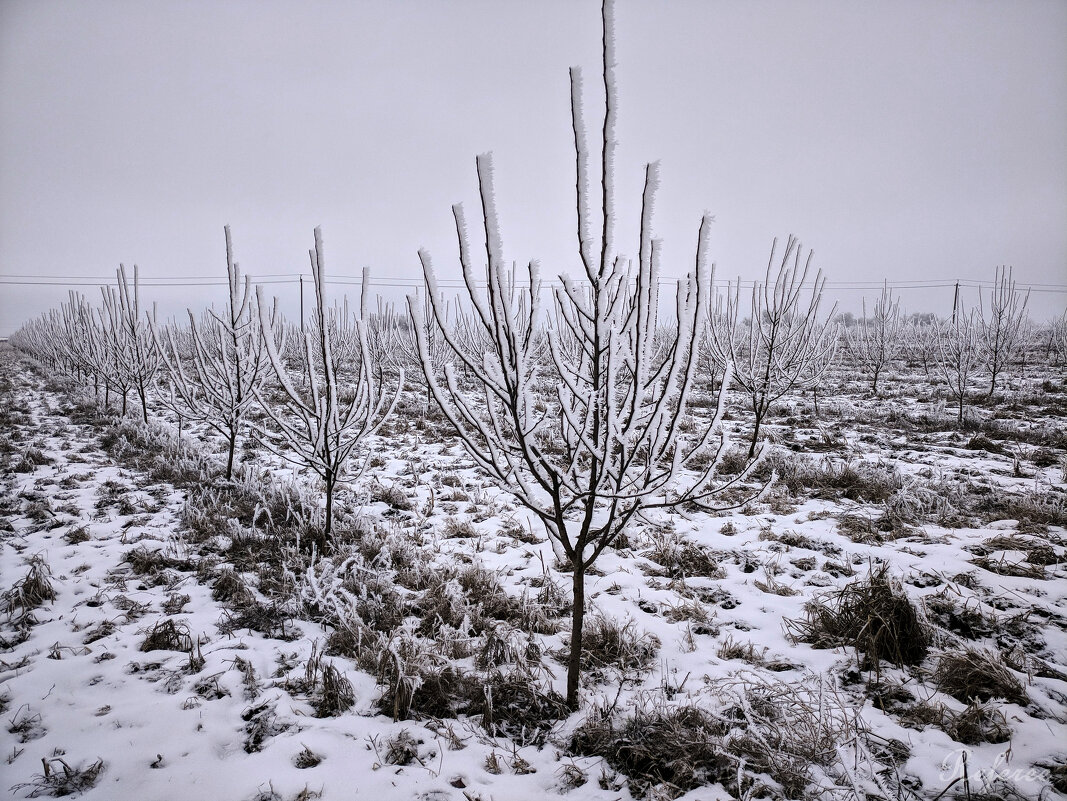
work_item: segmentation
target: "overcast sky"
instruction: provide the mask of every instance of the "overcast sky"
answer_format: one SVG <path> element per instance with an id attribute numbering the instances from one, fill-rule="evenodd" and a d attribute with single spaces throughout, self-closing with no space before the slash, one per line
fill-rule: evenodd
<path id="1" fill-rule="evenodd" d="M 429 247 L 441 275 L 454 274 L 455 250 L 450 204 L 460 201 L 476 216 L 475 154 L 493 150 L 506 257 L 522 262 L 538 257 L 546 273 L 576 272 L 568 66 L 584 66 L 588 93 L 598 88 L 600 18 L 597 0 L 304 2 L 273 0 L 202 2 L 0 0 L 0 275 L 106 277 L 121 262 L 139 264 L 144 277 L 224 276 L 223 224 L 231 224 L 239 262 L 250 274 L 290 274 L 305 270 L 314 225 L 323 225 L 328 273 L 355 276 L 367 264 L 376 278 L 418 277 L 417 248 Z M 716 215 L 712 250 L 720 279 L 761 277 L 773 237 L 798 235 L 846 308 L 858 308 L 859 294 L 844 282 L 991 279 L 998 264 L 1013 264 L 1018 282 L 1067 285 L 1067 4 L 1061 0 L 824 2 L 737 0 L 678 2 L 620 0 L 617 11 L 620 234 L 629 253 L 637 250 L 636 208 L 645 161 L 663 163 L 655 232 L 665 241 L 664 273 L 680 276 L 690 264 L 702 211 Z M 65 288 L 0 285 L 0 334 L 65 297 Z M 144 291 L 168 313 L 218 297 L 221 287 L 159 288 Z M 908 309 L 947 312 L 952 288 L 900 291 Z M 1044 319 L 1064 308 L 1067 294 L 1045 292 L 1030 298 L 1033 315 Z M 272 285 L 272 290 L 293 297 L 292 285 Z"/>

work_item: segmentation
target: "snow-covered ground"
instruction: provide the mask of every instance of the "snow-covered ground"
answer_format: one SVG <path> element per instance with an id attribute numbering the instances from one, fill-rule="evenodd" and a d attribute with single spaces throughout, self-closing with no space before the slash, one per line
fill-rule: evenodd
<path id="1" fill-rule="evenodd" d="M 92 414 L 63 387 L 8 351 L 0 352 L 5 462 L 0 505 L 2 788 L 17 798 L 76 792 L 88 799 L 496 799 L 730 798 L 792 795 L 843 798 L 1051 798 L 1067 778 L 1067 584 L 1063 431 L 1067 387 L 1030 381 L 1000 422 L 1016 437 L 957 433 L 922 381 L 891 383 L 898 396 L 874 401 L 857 385 L 822 400 L 818 425 L 808 398 L 794 398 L 771 420 L 779 482 L 764 501 L 721 516 L 676 513 L 639 525 L 626 543 L 604 553 L 587 585 L 588 625 L 622 638 L 587 669 L 582 708 L 534 730 L 486 726 L 486 694 L 473 702 L 461 681 L 440 692 L 458 714 L 429 708 L 450 667 L 491 693 L 524 682 L 551 708 L 565 684 L 569 585 L 541 531 L 477 472 L 439 420 L 402 412 L 374 442 L 370 467 L 345 499 L 348 550 L 266 541 L 267 514 L 196 517 L 214 498 L 295 477 L 281 461 L 247 448 L 243 490 L 213 479 L 165 478 L 165 436 Z M 701 709 L 726 729 L 707 735 L 733 756 L 689 791 L 624 775 L 628 742 L 668 731 L 651 725 L 621 731 L 627 720 L 662 721 L 683 708 Z M 879 588 L 866 628 L 895 613 L 884 605 L 893 593 L 907 597 L 929 642 L 890 643 L 881 662 L 811 635 L 809 603 L 841 604 L 840 588 L 872 586 Z M 1002 677 L 994 692 L 956 687 L 952 679 L 969 663 Z M 367 641 L 345 647 L 335 624 L 347 610 L 359 610 Z M 598 755 L 589 721 L 615 721 L 611 759 Z M 783 781 L 799 771 L 808 782 L 798 790 Z M 530 708 L 497 713 L 512 725 Z M 896 650 L 927 645 L 914 659 Z M 777 755 L 794 767 L 760 763 Z M 421 408 L 417 389 L 405 403 Z"/>

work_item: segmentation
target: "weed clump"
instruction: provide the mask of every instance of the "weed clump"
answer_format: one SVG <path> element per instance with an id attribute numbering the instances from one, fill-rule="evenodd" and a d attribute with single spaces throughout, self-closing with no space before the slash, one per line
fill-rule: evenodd
<path id="1" fill-rule="evenodd" d="M 613 768 L 628 777 L 630 790 L 635 797 L 649 797 L 657 786 L 665 789 L 668 798 L 717 781 L 727 785 L 737 776 L 735 765 L 720 744 L 728 729 L 723 721 L 698 707 L 689 705 L 672 708 L 637 708 L 632 716 L 618 724 L 602 712 L 595 712 L 575 732 L 571 739 L 569 751 L 576 754 L 601 757 Z"/>
<path id="2" fill-rule="evenodd" d="M 671 578 L 699 577 L 720 578 L 725 577 L 725 573 L 713 555 L 704 548 L 671 532 L 653 534 L 651 538 L 652 546 L 641 555 L 663 568 L 655 574 Z"/>
<path id="3" fill-rule="evenodd" d="M 15 790 L 30 789 L 29 798 L 47 794 L 54 797 L 66 797 L 91 789 L 96 783 L 105 766 L 104 760 L 99 759 L 88 765 L 73 768 L 63 759 L 57 756 L 50 759 L 42 757 L 43 773 L 34 776 L 30 782 L 16 785 L 10 789 Z"/>
<path id="4" fill-rule="evenodd" d="M 37 608 L 47 601 L 54 601 L 56 597 L 54 589 L 50 581 L 51 571 L 49 565 L 40 554 L 31 557 L 29 561 L 29 569 L 24 577 L 18 581 L 0 597 L 1 608 L 11 616 L 16 609 L 21 609 L 24 615 L 30 611 Z"/>
<path id="5" fill-rule="evenodd" d="M 598 613 L 586 621 L 582 638 L 582 669 L 592 675 L 602 675 L 610 669 L 625 675 L 639 674 L 649 669 L 658 654 L 661 643 L 656 636 L 639 629 L 635 621 L 631 619 L 621 622 Z"/>
<path id="6" fill-rule="evenodd" d="M 230 603 L 234 606 L 244 606 L 254 602 L 255 598 L 240 574 L 229 568 L 223 568 L 218 574 L 212 588 L 212 598 L 217 601 Z"/>
<path id="7" fill-rule="evenodd" d="M 84 526 L 74 527 L 64 535 L 63 540 L 70 545 L 76 545 L 91 539 L 88 526 Z"/>
<path id="8" fill-rule="evenodd" d="M 384 503 L 392 509 L 399 511 L 413 511 L 414 505 L 410 498 L 398 487 L 394 485 L 386 485 L 379 482 L 374 482 L 370 489 L 370 498 L 372 502 L 379 502 Z"/>
<path id="9" fill-rule="evenodd" d="M 961 712 L 957 713 L 946 710 L 941 722 L 941 728 L 953 739 L 966 745 L 976 745 L 984 743 L 1002 743 L 1010 740 L 1012 732 L 1007 720 L 1001 711 L 993 705 L 976 701 L 969 704 L 967 708 Z"/>
<path id="10" fill-rule="evenodd" d="M 995 655 L 985 651 L 973 649 L 947 653 L 941 656 L 934 674 L 939 689 L 965 703 L 969 703 L 975 700 L 983 702 L 998 698 L 1024 706 L 1030 702 L 1022 684 L 1012 671 Z"/>
<path id="11" fill-rule="evenodd" d="M 165 650 L 185 652 L 192 652 L 193 647 L 192 640 L 188 627 L 171 619 L 166 619 L 157 623 L 150 631 L 140 647 L 141 652 L 148 652 L 156 650 Z"/>
<path id="12" fill-rule="evenodd" d="M 472 705 L 472 712 L 481 711 L 483 728 L 492 736 L 505 736 L 521 746 L 544 744 L 551 729 L 557 722 L 571 714 L 563 696 L 551 689 L 544 688 L 525 671 L 517 670 L 508 673 L 494 672 L 484 686 L 481 699 L 475 699 Z"/>
<path id="13" fill-rule="evenodd" d="M 315 716 L 320 718 L 336 716 L 351 708 L 355 701 L 354 690 L 350 681 L 331 664 L 323 664 L 315 646 L 305 668 L 305 682 L 311 690 L 312 704 L 315 710 Z"/>
<path id="14" fill-rule="evenodd" d="M 846 646 L 864 654 L 863 668 L 877 670 L 881 661 L 889 661 L 898 666 L 915 665 L 922 661 L 928 652 L 932 638 L 931 628 L 910 601 L 899 582 L 889 579 L 887 565 L 870 570 L 868 575 L 807 604 L 805 618 L 786 621 L 787 629 L 795 640 L 809 642 L 818 648 Z"/>

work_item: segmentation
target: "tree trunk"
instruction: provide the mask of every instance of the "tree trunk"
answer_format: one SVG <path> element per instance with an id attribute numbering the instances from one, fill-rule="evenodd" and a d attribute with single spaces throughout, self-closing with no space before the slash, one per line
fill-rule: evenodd
<path id="1" fill-rule="evenodd" d="M 228 439 L 228 453 L 226 473 L 226 477 L 228 480 L 232 478 L 236 442 L 237 438 L 237 432 L 234 426 L 230 431 Z"/>
<path id="2" fill-rule="evenodd" d="M 755 419 L 754 428 L 750 444 L 748 455 L 748 459 L 754 458 L 756 448 L 758 441 L 758 435 L 763 416 L 757 412 Z"/>
<path id="3" fill-rule="evenodd" d="M 324 534 L 327 539 L 331 535 L 332 529 L 333 498 L 336 479 L 332 471 L 327 470 L 325 477 L 325 513 Z"/>
<path id="4" fill-rule="evenodd" d="M 144 383 L 138 383 L 137 388 L 139 397 L 141 402 L 143 421 L 146 425 L 148 423 L 147 404 L 145 388 Z"/>
<path id="5" fill-rule="evenodd" d="M 572 582 L 573 606 L 567 686 L 567 704 L 573 711 L 579 707 L 579 680 L 581 669 L 582 641 L 585 609 L 584 604 L 584 591 L 585 569 L 579 557 L 572 561 L 573 572 Z"/>

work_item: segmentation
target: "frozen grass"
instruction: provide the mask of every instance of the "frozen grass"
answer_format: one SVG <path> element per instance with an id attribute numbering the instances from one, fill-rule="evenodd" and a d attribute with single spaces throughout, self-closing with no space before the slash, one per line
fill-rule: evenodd
<path id="1" fill-rule="evenodd" d="M 56 596 L 51 580 L 51 569 L 42 555 L 37 554 L 29 558 L 29 567 L 25 575 L 0 596 L 3 611 L 11 618 L 17 610 L 22 617 L 47 602 L 55 600 Z"/>
<path id="2" fill-rule="evenodd" d="M 931 628 L 908 598 L 900 582 L 890 579 L 888 564 L 880 567 L 872 566 L 867 576 L 852 582 L 807 604 L 804 618 L 786 621 L 793 639 L 812 643 L 816 647 L 848 646 L 863 654 L 862 666 L 878 671 L 881 661 L 887 661 L 899 666 L 919 664 L 925 657 L 932 641 Z"/>
<path id="3" fill-rule="evenodd" d="M 358 486 L 343 492 L 333 537 L 322 537 L 311 493 L 258 453 L 231 483 L 220 480 L 215 462 L 197 456 L 197 434 L 187 432 L 179 468 L 153 463 L 175 458 L 162 430 L 98 415 L 71 424 L 26 401 L 9 460 L 32 446 L 52 461 L 11 477 L 0 508 L 15 535 L 5 540 L 7 621 L 0 640 L 10 766 L 23 795 L 51 787 L 20 748 L 102 754 L 109 764 L 100 782 L 77 792 L 96 799 L 112 776 L 153 788 L 153 776 L 187 776 L 175 753 L 138 752 L 136 771 L 124 751 L 65 736 L 74 720 L 109 744 L 123 728 L 164 726 L 195 757 L 203 734 L 184 739 L 183 715 L 196 715 L 221 747 L 247 751 L 247 770 L 229 759 L 219 799 L 343 797 L 353 771 L 382 798 L 619 798 L 675 797 L 800 798 L 931 798 L 942 792 L 935 761 L 956 747 L 975 746 L 975 771 L 1011 744 L 1014 764 L 1055 782 L 1063 769 L 1047 732 L 1062 732 L 1061 589 L 1065 542 L 1056 444 L 1022 448 L 983 429 L 987 441 L 931 426 L 929 440 L 887 443 L 887 432 L 855 426 L 832 407 L 823 431 L 774 431 L 783 443 L 826 457 L 774 451 L 784 481 L 766 502 L 715 519 L 694 512 L 642 522 L 610 551 L 591 580 L 582 709 L 572 713 L 559 696 L 571 585 L 539 528 L 484 488 L 485 479 L 424 427 L 401 426 L 375 446 L 377 483 L 399 494 L 374 510 Z M 67 718 L 39 683 L 51 668 L 82 682 Z M 158 722 L 122 708 L 125 695 L 152 700 Z M 1007 786 L 974 784 L 972 798 L 1015 797 Z M 104 426 L 107 460 L 79 426 Z M 57 762 L 47 780 L 62 784 L 66 774 Z M 44 563 L 28 581 L 34 551 Z M 53 596 L 33 591 L 43 577 Z M 803 403 L 790 412 L 803 425 Z"/>

